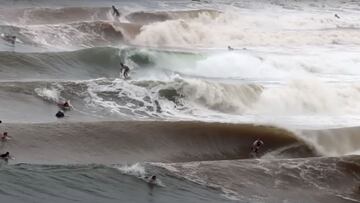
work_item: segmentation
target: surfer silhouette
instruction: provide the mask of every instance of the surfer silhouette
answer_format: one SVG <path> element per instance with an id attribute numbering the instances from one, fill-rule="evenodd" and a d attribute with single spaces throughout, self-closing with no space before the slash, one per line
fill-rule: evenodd
<path id="1" fill-rule="evenodd" d="M 121 69 L 120 69 L 122 74 L 125 80 L 126 79 L 130 76 L 128 74 L 130 70 L 128 66 L 127 66 L 122 63 L 120 63 Z"/>
<path id="2" fill-rule="evenodd" d="M 119 9 L 115 9 L 117 8 L 113 5 L 112 4 L 113 15 L 115 15 L 117 17 L 121 16 L 120 15 L 119 11 L 117 10 Z"/>
<path id="3" fill-rule="evenodd" d="M 262 140 L 258 139 L 256 139 L 253 143 L 251 147 L 251 153 L 255 154 L 256 156 L 259 150 L 264 144 L 264 142 Z"/>
<path id="4" fill-rule="evenodd" d="M 58 105 L 62 110 L 67 111 L 65 110 L 70 110 L 72 107 L 70 103 L 70 100 L 66 100 L 66 101 L 62 103 L 58 103 Z"/>
<path id="5" fill-rule="evenodd" d="M 10 139 L 8 135 L 8 132 L 4 132 L 1 138 L 1 141 L 4 142 Z"/>
<path id="6" fill-rule="evenodd" d="M 155 184 L 157 179 L 158 178 L 154 175 L 150 178 L 149 179 L 148 183 L 151 184 Z"/>
<path id="7" fill-rule="evenodd" d="M 0 154 L 0 158 L 6 161 L 7 163 L 8 161 L 11 157 L 10 158 L 10 154 L 11 153 L 7 152 L 3 154 Z"/>

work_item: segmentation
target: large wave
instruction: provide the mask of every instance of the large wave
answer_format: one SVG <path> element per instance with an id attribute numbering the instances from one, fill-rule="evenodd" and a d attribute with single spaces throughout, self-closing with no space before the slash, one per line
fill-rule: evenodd
<path id="1" fill-rule="evenodd" d="M 236 10 L 228 10 L 218 15 L 210 15 L 207 13 L 203 13 L 196 17 L 189 19 L 173 19 L 149 24 L 143 27 L 141 32 L 133 42 L 152 46 L 199 47 L 225 47 L 229 45 L 241 47 L 248 46 L 283 46 L 296 45 L 294 46 L 333 44 L 360 44 L 358 34 L 360 25 L 353 20 L 349 21 L 344 20 L 338 21 L 334 18 L 326 14 L 321 15 L 318 13 L 314 14 L 306 12 L 290 12 L 283 14 L 275 14 L 270 11 L 255 14 L 240 11 Z M 350 19 L 359 17 L 348 13 Z M 287 18 L 290 14 L 293 18 Z"/>
<path id="2" fill-rule="evenodd" d="M 193 122 L 160 122 L 123 121 L 125 122 L 65 123 L 27 124 L 7 124 L 3 126 L 11 133 L 13 138 L 11 142 L 16 144 L 7 145 L 6 150 L 11 151 L 16 158 L 16 162 L 33 163 L 65 164 L 76 163 L 101 163 L 110 164 L 123 161 L 131 162 L 144 161 L 176 162 L 208 160 L 252 158 L 250 146 L 256 138 L 260 138 L 266 143 L 259 154 L 264 154 L 275 150 L 279 150 L 278 154 L 285 157 L 307 157 L 316 155 L 316 151 L 299 139 L 293 134 L 285 130 L 273 127 L 249 125 Z"/>
<path id="3" fill-rule="evenodd" d="M 102 79 L 78 81 L 55 81 L 13 82 L 1 82 L 0 94 L 5 96 L 2 105 L 13 105 L 9 109 L 3 112 L 11 120 L 23 119 L 12 112 L 16 106 L 29 114 L 44 105 L 50 107 L 45 111 L 38 111 L 39 116 L 34 116 L 33 121 L 46 121 L 42 119 L 54 120 L 52 114 L 48 112 L 51 108 L 51 112 L 56 110 L 56 103 L 68 99 L 72 100 L 75 107 L 81 112 L 85 112 L 92 117 L 108 115 L 107 118 L 128 118 L 133 119 L 137 117 L 144 118 L 173 118 L 214 120 L 222 118 L 228 122 L 245 121 L 246 117 L 256 116 L 248 121 L 252 122 L 259 115 L 268 115 L 271 122 L 275 117 L 288 116 L 297 116 L 310 119 L 306 124 L 311 125 L 312 119 L 319 120 L 326 119 L 327 116 L 334 117 L 343 115 L 354 116 L 355 121 L 359 107 L 358 103 L 359 89 L 356 84 L 342 85 L 327 84 L 315 80 L 303 80 L 293 81 L 284 86 L 269 87 L 253 83 L 243 84 L 177 77 L 171 80 L 151 80 L 145 81 L 141 80 L 127 81 L 120 79 Z M 115 74 L 117 78 L 119 74 L 118 66 L 113 69 L 99 71 L 97 76 Z M 98 68 L 94 65 L 94 69 L 85 69 L 78 73 L 90 73 Z M 22 97 L 26 101 L 14 103 L 10 100 L 17 100 Z M 346 126 L 352 124 L 340 123 Z"/>

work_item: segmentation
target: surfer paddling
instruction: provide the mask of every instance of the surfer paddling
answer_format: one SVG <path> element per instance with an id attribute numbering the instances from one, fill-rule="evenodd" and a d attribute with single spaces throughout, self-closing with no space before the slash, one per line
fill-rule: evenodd
<path id="1" fill-rule="evenodd" d="M 4 162 L 8 162 L 9 159 L 11 159 L 10 153 L 8 152 L 7 152 L 3 154 L 0 154 L 0 159 L 2 159 L 6 161 Z"/>
<path id="2" fill-rule="evenodd" d="M 151 176 L 148 180 L 148 183 L 151 184 L 156 184 L 157 177 L 155 175 Z"/>
<path id="3" fill-rule="evenodd" d="M 72 106 L 70 103 L 70 100 L 67 100 L 61 103 L 58 103 L 58 105 L 62 110 L 66 111 L 67 110 L 71 110 Z"/>
<path id="4" fill-rule="evenodd" d="M 1 141 L 4 142 L 11 139 L 10 138 L 8 135 L 8 132 L 4 132 L 2 136 L 1 137 Z"/>
<path id="5" fill-rule="evenodd" d="M 54 115 L 58 118 L 63 118 L 65 115 L 63 111 L 59 111 Z"/>
<path id="6" fill-rule="evenodd" d="M 2 34 L 1 36 L 3 40 L 4 40 L 12 44 L 13 45 L 15 45 L 16 40 L 16 36 L 12 35 Z"/>

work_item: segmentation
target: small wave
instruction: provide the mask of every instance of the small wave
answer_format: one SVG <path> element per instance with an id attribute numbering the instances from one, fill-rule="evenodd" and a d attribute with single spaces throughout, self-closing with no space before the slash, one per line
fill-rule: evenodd
<path id="1" fill-rule="evenodd" d="M 124 39 L 124 36 L 121 30 L 134 35 L 134 28 L 125 24 L 119 24 L 116 26 L 109 22 L 101 21 L 94 21 L 92 22 L 78 22 L 67 24 L 45 25 L 29 25 L 19 26 L 9 25 L 0 25 L 0 32 L 17 36 L 22 43 L 20 44 L 31 45 L 50 49 L 61 50 L 72 50 L 76 49 L 110 45 L 123 43 Z"/>
<path id="2" fill-rule="evenodd" d="M 338 202 L 342 202 L 342 199 L 358 199 L 358 184 L 359 178 L 358 173 L 359 167 L 359 156 L 347 156 L 334 158 L 329 157 L 301 159 L 263 160 L 253 160 L 219 161 L 168 164 L 164 169 L 175 168 L 171 173 L 196 183 L 221 190 L 226 195 L 230 193 L 232 198 L 246 202 L 250 201 L 263 202 L 277 202 L 299 200 L 306 202 L 320 202 L 323 200 Z M 288 192 L 289 188 L 297 191 L 295 192 Z M 341 195 L 341 199 L 337 198 Z"/>
<path id="3" fill-rule="evenodd" d="M 114 77 L 118 77 L 120 72 L 119 67 L 119 63 L 120 59 L 118 50 L 114 48 L 103 48 L 99 47 L 97 48 L 87 49 L 71 52 L 60 52 L 38 53 L 27 53 L 5 52 L 0 52 L 0 69 L 2 72 L 0 79 L 5 80 L 21 80 L 25 78 L 28 80 L 33 79 L 41 79 L 39 78 L 48 79 L 89 79 L 93 78 L 106 77 L 110 78 Z"/>
<path id="4" fill-rule="evenodd" d="M 166 187 L 158 177 L 154 182 L 149 181 L 151 180 L 149 179 L 153 176 L 146 173 L 145 168 L 142 164 L 138 163 L 136 163 L 132 165 L 124 165 L 116 167 L 119 170 L 124 174 L 134 176 L 146 182 L 157 185 L 162 187 Z"/>
<path id="5" fill-rule="evenodd" d="M 1 193 L 1 199 L 11 202 L 19 202 L 19 198 L 23 202 L 31 202 L 46 203 L 50 201 L 61 202 L 130 202 L 147 203 L 150 199 L 156 202 L 174 202 L 172 203 L 193 202 L 203 203 L 210 202 L 230 202 L 220 196 L 220 194 L 187 181 L 181 179 L 177 179 L 170 175 L 165 175 L 161 174 L 158 176 L 166 181 L 170 185 L 165 187 L 148 183 L 123 173 L 117 169 L 114 165 L 109 166 L 96 164 L 86 165 L 51 165 L 17 164 L 1 167 L 0 174 L 0 178 L 7 183 L 0 185 Z M 154 173 L 158 172 L 149 168 L 149 172 Z"/>
<path id="6" fill-rule="evenodd" d="M 119 44 L 123 40 L 123 36 L 122 32 L 114 27 L 111 23 L 102 21 L 95 21 L 93 22 L 79 22 L 70 24 L 48 25 L 37 25 L 31 26 L 21 27 L 19 33 L 28 37 L 32 41 L 40 46 L 43 46 L 51 48 L 62 49 L 68 50 L 81 48 L 88 47 L 99 46 L 103 46 L 113 44 Z"/>
<path id="7" fill-rule="evenodd" d="M 65 7 L 63 8 L 21 8 L 19 9 L 15 8 L 5 9 L 1 9 L 0 18 L 12 23 L 32 25 L 39 24 L 50 24 L 69 23 L 71 22 L 104 20 L 109 20 L 108 15 L 112 8 L 101 7 L 103 8 L 87 7 Z"/>

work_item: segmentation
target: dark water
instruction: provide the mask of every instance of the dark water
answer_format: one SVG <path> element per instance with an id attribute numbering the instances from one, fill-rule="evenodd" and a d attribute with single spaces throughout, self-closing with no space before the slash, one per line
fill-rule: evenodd
<path id="1" fill-rule="evenodd" d="M 143 202 L 260 202 L 279 202 L 283 201 L 292 202 L 356 202 L 359 197 L 358 186 L 359 156 L 355 157 L 279 160 L 275 161 L 265 160 L 251 160 L 196 162 L 172 164 L 160 164 L 156 163 L 148 164 L 120 165 L 107 166 L 101 165 L 38 165 L 22 164 L 2 166 L 0 175 L 3 182 L 0 187 L 2 201 L 17 202 Z M 157 184 L 149 184 L 146 177 L 157 174 Z"/>
<path id="2" fill-rule="evenodd" d="M 110 167 L 102 165 L 39 165 L 17 164 L 19 165 L 2 166 L 0 175 L 3 182 L 0 187 L 1 192 L 1 200 L 8 202 L 107 202 L 181 202 L 185 201 L 192 202 L 231 202 L 221 195 L 221 191 L 214 189 L 208 189 L 204 186 L 200 186 L 190 181 L 186 181 L 174 176 L 165 175 L 157 175 L 162 182 L 166 182 L 166 186 L 147 183 L 144 178 L 125 174 L 115 167 Z M 153 173 L 160 174 L 156 168 L 152 171 L 148 171 L 151 175 Z"/>

